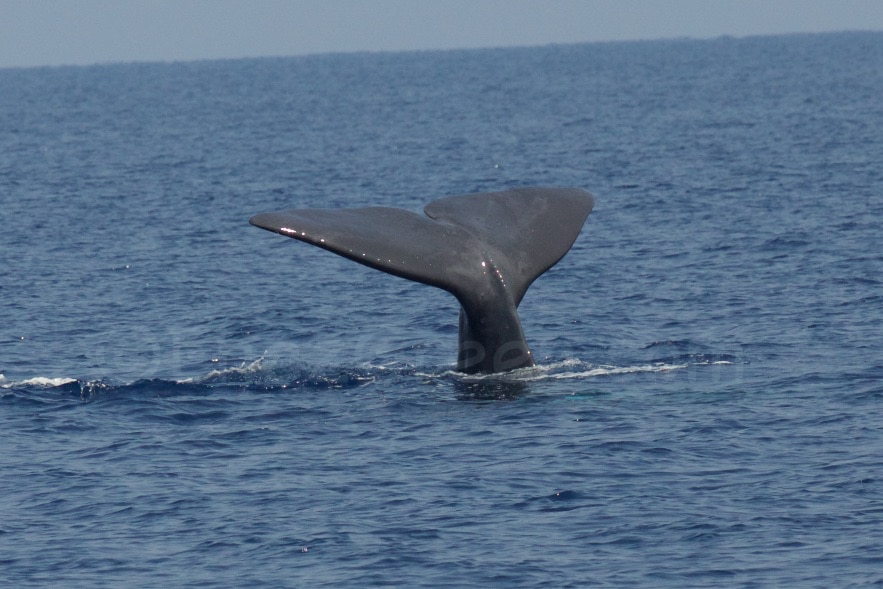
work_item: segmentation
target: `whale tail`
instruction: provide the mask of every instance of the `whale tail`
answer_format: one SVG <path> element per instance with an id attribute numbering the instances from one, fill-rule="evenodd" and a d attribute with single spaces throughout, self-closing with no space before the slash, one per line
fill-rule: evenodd
<path id="1" fill-rule="evenodd" d="M 312 244 L 378 270 L 443 289 L 454 295 L 461 305 L 458 369 L 464 372 L 499 372 L 534 364 L 516 310 L 531 283 L 561 259 L 571 247 L 593 207 L 593 198 L 588 192 L 578 189 L 552 188 L 519 188 L 504 191 L 445 197 L 431 202 L 424 207 L 425 216 L 401 209 L 382 207 L 343 209 L 298 209 L 258 214 L 249 221 L 255 226 Z"/>

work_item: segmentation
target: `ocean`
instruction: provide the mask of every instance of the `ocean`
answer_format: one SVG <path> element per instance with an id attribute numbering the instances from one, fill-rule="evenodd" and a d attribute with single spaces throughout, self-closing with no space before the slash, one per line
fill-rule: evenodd
<path id="1" fill-rule="evenodd" d="M 863 587 L 883 585 L 883 53 L 882 33 L 844 33 L 509 48 L 0 70 L 0 582 L 9 587 Z M 297 207 L 392 206 L 417 211 L 436 197 L 519 186 L 573 186 L 591 191 L 597 204 L 570 253 L 532 285 L 518 311 L 538 366 L 493 376 L 465 376 L 455 371 L 458 303 L 441 290 L 390 276 L 247 224 L 255 213 Z"/>

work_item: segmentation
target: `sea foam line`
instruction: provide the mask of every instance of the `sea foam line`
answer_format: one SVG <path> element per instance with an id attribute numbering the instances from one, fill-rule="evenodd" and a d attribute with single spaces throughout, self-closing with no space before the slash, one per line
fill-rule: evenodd
<path id="1" fill-rule="evenodd" d="M 18 386 L 33 386 L 56 387 L 65 385 L 70 383 L 77 382 L 77 379 L 64 377 L 36 377 L 20 381 L 9 381 L 4 375 L 0 374 L 0 388 L 12 388 Z"/>
<path id="2" fill-rule="evenodd" d="M 247 364 L 243 362 L 237 367 L 232 367 L 221 369 L 215 369 L 209 372 L 204 378 L 205 380 L 234 375 L 243 375 L 252 374 L 261 371 L 263 367 L 264 358 L 259 358 Z"/>
<path id="3" fill-rule="evenodd" d="M 668 372 L 687 368 L 690 364 L 681 363 L 677 364 L 659 363 L 620 367 L 608 365 L 591 366 L 581 360 L 573 359 L 569 359 L 549 364 L 543 364 L 518 369 L 502 373 L 480 374 L 471 374 L 467 375 L 453 370 L 448 370 L 440 374 L 432 374 L 419 372 L 415 375 L 428 378 L 455 377 L 464 381 L 503 380 L 508 380 L 516 382 L 528 382 L 533 381 L 573 379 L 637 373 L 657 373 Z M 581 371 L 573 367 L 587 367 Z"/>
<path id="4" fill-rule="evenodd" d="M 552 379 L 572 379 L 626 374 L 643 373 L 651 373 L 668 372 L 687 368 L 688 364 L 663 364 L 650 364 L 622 367 L 603 365 L 579 371 L 557 372 L 551 371 L 559 367 L 553 365 L 546 367 L 539 367 L 542 373 L 534 375 L 526 375 L 520 380 L 534 381 Z"/>

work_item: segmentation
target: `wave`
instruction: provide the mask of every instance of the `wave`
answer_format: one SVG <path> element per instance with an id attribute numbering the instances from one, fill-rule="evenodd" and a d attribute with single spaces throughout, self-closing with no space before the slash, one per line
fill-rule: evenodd
<path id="1" fill-rule="evenodd" d="M 353 389 L 381 381 L 418 379 L 422 382 L 452 382 L 458 385 L 485 384 L 524 384 L 544 381 L 573 380 L 647 373 L 663 373 L 683 370 L 691 366 L 733 364 L 731 357 L 699 354 L 681 356 L 620 366 L 607 364 L 595 364 L 578 359 L 567 359 L 515 370 L 504 373 L 467 375 L 449 368 L 419 367 L 397 364 L 328 367 L 320 368 L 291 364 L 266 362 L 263 358 L 242 362 L 238 365 L 214 369 L 201 376 L 179 379 L 145 378 L 126 383 L 116 383 L 110 380 L 39 376 L 20 380 L 10 380 L 0 373 L 0 389 L 23 392 L 52 391 L 87 399 L 111 395 L 152 393 L 164 396 L 179 394 L 207 394 L 219 390 L 244 390 L 256 392 L 278 392 L 296 390 Z"/>
<path id="2" fill-rule="evenodd" d="M 575 369 L 564 371 L 550 370 L 545 373 L 531 377 L 527 380 L 566 379 L 576 379 L 627 374 L 669 372 L 687 368 L 688 364 L 652 363 L 621 367 L 606 365 L 593 366 L 576 364 Z"/>
<path id="3" fill-rule="evenodd" d="M 305 389 L 319 390 L 352 388 L 372 383 L 385 373 L 396 372 L 374 368 L 346 367 L 319 369 L 296 365 L 271 365 L 260 358 L 235 366 L 212 370 L 203 376 L 178 379 L 160 378 L 145 378 L 123 383 L 118 383 L 108 379 L 80 379 L 69 377 L 36 377 L 19 380 L 10 380 L 0 373 L 0 388 L 13 392 L 32 393 L 51 391 L 68 396 L 78 396 L 84 400 L 130 394 L 154 394 L 164 396 L 180 394 L 206 394 L 220 390 L 241 390 L 265 392 Z"/>
<path id="4" fill-rule="evenodd" d="M 528 382 L 548 380 L 581 379 L 605 376 L 653 372 L 667 372 L 687 368 L 690 363 L 676 363 L 658 362 L 632 365 L 628 366 L 596 365 L 577 359 L 568 359 L 560 361 L 523 368 L 504 373 L 468 375 L 451 370 L 438 374 L 420 372 L 416 375 L 428 378 L 444 377 L 457 379 L 464 382 L 499 381 Z"/>
<path id="5" fill-rule="evenodd" d="M 12 388 L 16 386 L 58 387 L 77 381 L 75 380 L 77 379 L 61 377 L 36 377 L 16 382 L 9 382 L 4 375 L 0 373 L 0 388 Z"/>

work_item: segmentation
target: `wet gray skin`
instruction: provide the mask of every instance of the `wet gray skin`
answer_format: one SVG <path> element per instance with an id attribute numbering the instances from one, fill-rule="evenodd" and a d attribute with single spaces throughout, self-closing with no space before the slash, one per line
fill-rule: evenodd
<path id="1" fill-rule="evenodd" d="M 534 361 L 524 336 L 517 309 L 530 284 L 565 255 L 577 237 L 594 204 L 592 196 L 584 190 L 569 188 L 518 188 L 504 191 L 445 197 L 431 202 L 424 208 L 425 216 L 407 210 L 384 207 L 341 209 L 298 209 L 258 214 L 249 221 L 255 226 L 315 245 L 370 267 L 398 276 L 440 288 L 453 294 L 460 303 L 458 370 L 467 373 L 496 373 L 534 365 Z"/>

